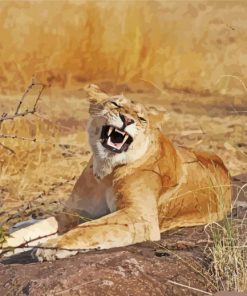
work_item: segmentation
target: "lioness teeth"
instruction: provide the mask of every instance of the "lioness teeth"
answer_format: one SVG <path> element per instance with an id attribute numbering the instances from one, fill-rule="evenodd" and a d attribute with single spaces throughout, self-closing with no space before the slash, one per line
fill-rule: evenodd
<path id="1" fill-rule="evenodd" d="M 102 129 L 100 139 L 101 144 L 107 149 L 111 151 L 116 153 L 120 153 L 128 150 L 129 145 L 132 143 L 133 139 L 127 132 L 116 127 L 108 125 L 106 125 L 102 127 Z"/>
<path id="2" fill-rule="evenodd" d="M 129 136 L 130 135 L 126 134 L 123 141 L 123 144 L 126 142 L 129 137 Z"/>
<path id="3" fill-rule="evenodd" d="M 115 127 L 115 131 L 123 135 L 127 134 L 125 132 L 125 131 L 120 130 L 116 128 Z"/>
<path id="4" fill-rule="evenodd" d="M 108 134 L 107 134 L 109 137 L 112 132 L 114 128 L 112 127 L 110 127 L 108 131 Z"/>

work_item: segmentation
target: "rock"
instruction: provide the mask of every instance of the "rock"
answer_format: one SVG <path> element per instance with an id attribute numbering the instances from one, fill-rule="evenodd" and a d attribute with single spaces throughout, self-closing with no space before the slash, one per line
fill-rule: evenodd
<path id="1" fill-rule="evenodd" d="M 197 292 L 169 283 L 168 279 L 186 285 L 190 285 L 199 289 L 211 291 L 210 283 L 206 281 L 203 273 L 200 273 L 205 267 L 196 263 L 198 259 L 203 257 L 203 246 L 195 243 L 200 237 L 203 241 L 204 236 L 202 227 L 193 227 L 166 233 L 160 242 L 148 242 L 127 247 L 100 251 L 94 251 L 82 254 L 66 259 L 58 260 L 54 262 L 49 262 L 39 263 L 34 261 L 28 252 L 6 259 L 2 259 L 0 263 L 0 295 L 3 296 L 7 295 L 11 296 L 22 295 L 45 296 L 56 295 L 84 295 L 82 296 L 93 295 L 127 295 L 148 295 L 189 295 L 197 295 Z M 175 240 L 185 241 L 189 238 L 190 242 L 194 241 L 194 245 L 188 249 L 176 247 Z M 161 256 L 157 251 L 161 252 L 163 244 L 168 247 L 162 251 L 167 255 Z M 200 272 L 196 272 L 194 268 L 199 269 Z M 172 245 L 172 250 L 167 249 Z"/>

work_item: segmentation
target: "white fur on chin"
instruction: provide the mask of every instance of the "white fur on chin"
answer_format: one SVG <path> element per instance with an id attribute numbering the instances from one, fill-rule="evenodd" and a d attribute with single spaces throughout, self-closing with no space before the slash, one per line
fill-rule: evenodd
<path id="1" fill-rule="evenodd" d="M 125 152 L 119 153 L 115 153 L 110 151 L 104 147 L 102 145 L 100 141 L 96 141 L 98 142 L 96 144 L 92 146 L 93 156 L 93 170 L 94 174 L 97 179 L 103 179 L 103 178 L 111 173 L 115 167 L 119 165 L 131 163 L 135 161 L 145 155 L 145 154 L 148 149 L 150 141 L 147 137 L 142 143 L 142 144 L 138 149 L 138 153 L 130 146 L 128 150 Z"/>

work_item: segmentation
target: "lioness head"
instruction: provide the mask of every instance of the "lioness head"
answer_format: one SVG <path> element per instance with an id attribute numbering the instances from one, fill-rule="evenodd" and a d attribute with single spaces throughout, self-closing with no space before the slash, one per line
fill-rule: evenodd
<path id="1" fill-rule="evenodd" d="M 103 160 L 113 167 L 116 165 L 123 164 L 136 160 L 144 155 L 150 142 L 149 120 L 147 111 L 143 105 L 136 103 L 122 95 L 114 96 L 109 96 L 101 92 L 99 92 L 97 87 L 93 86 L 95 89 L 95 93 L 88 92 L 91 98 L 89 111 L 90 115 L 90 119 L 88 127 L 89 140 L 94 156 L 99 160 Z"/>

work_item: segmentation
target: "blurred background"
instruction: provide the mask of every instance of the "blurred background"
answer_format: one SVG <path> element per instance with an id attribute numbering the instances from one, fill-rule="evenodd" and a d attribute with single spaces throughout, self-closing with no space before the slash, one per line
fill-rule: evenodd
<path id="1" fill-rule="evenodd" d="M 114 84 L 135 82 L 144 79 L 157 84 L 162 88 L 210 93 L 219 92 L 225 94 L 241 94 L 242 90 L 238 81 L 226 77 L 221 80 L 221 75 L 230 74 L 245 78 L 247 71 L 247 1 L 122 1 L 42 0 L 24 1 L 0 0 L 0 88 L 3 94 L 10 90 L 16 90 L 23 89 L 33 75 L 42 80 L 64 88 L 80 84 L 85 81 L 112 80 Z"/>
<path id="2" fill-rule="evenodd" d="M 37 81 L 51 85 L 42 93 L 35 113 L 9 120 L 0 121 L 0 226 L 8 227 L 17 221 L 46 214 L 51 215 L 60 208 L 61 202 L 68 197 L 76 180 L 81 173 L 90 156 L 86 130 L 88 115 L 88 102 L 82 87 L 87 83 L 97 83 L 105 91 L 111 94 L 122 94 L 160 110 L 166 119 L 163 123 L 162 130 L 175 144 L 184 145 L 194 148 L 216 152 L 224 161 L 233 176 L 246 172 L 247 162 L 247 101 L 246 97 L 247 69 L 247 1 L 116 1 L 42 0 L 24 1 L 0 0 L 0 116 L 14 114 L 24 92 L 34 76 Z M 41 87 L 35 84 L 25 97 L 19 111 L 32 110 Z"/>

